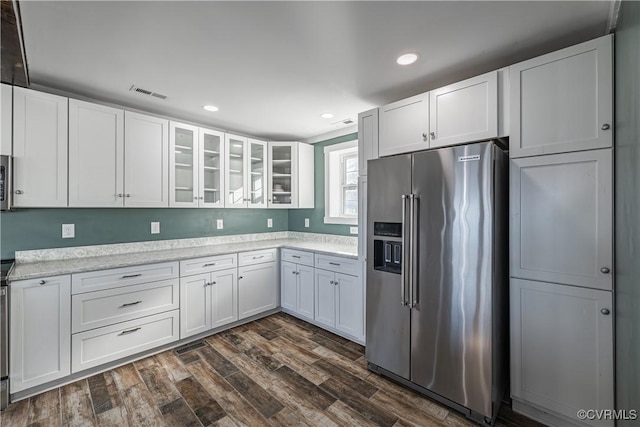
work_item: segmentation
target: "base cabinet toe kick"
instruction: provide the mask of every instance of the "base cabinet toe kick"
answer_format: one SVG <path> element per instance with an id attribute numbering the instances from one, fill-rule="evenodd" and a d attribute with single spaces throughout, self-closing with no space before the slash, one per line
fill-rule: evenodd
<path id="1" fill-rule="evenodd" d="M 364 343 L 364 319 L 358 310 L 352 323 L 341 328 L 340 302 L 330 303 L 327 307 L 335 307 L 336 319 L 330 325 L 314 321 L 315 303 L 315 281 L 313 265 L 319 255 L 312 252 L 273 248 L 198 258 L 12 281 L 9 286 L 10 314 L 9 395 L 12 402 L 97 373 L 204 337 L 274 313 L 281 310 L 281 252 L 284 266 L 298 260 L 304 273 L 304 291 L 293 296 L 302 299 L 300 315 L 287 309 L 283 300 L 282 310 L 358 342 Z M 353 258 L 323 257 L 322 263 L 338 263 L 352 275 Z M 362 287 L 358 277 L 347 275 L 344 283 L 354 289 L 349 293 L 358 296 Z M 339 299 L 340 291 L 336 285 L 335 298 Z M 356 301 L 354 306 L 362 305 L 364 301 Z M 339 275 L 339 269 L 330 274 Z"/>

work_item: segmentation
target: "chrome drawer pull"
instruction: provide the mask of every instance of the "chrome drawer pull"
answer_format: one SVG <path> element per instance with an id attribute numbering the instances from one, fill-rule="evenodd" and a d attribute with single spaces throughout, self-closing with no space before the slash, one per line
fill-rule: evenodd
<path id="1" fill-rule="evenodd" d="M 216 263 L 208 263 L 203 265 L 205 266 L 203 267 L 214 266 L 216 265 Z"/>
<path id="2" fill-rule="evenodd" d="M 141 329 L 141 327 L 139 327 L 129 330 L 122 331 L 120 334 L 117 335 L 120 336 L 130 334 L 135 332 Z"/>
<path id="3" fill-rule="evenodd" d="M 292 258 L 299 258 L 297 259 L 302 258 L 300 256 L 296 255 L 292 255 Z"/>
<path id="4" fill-rule="evenodd" d="M 122 276 L 122 279 L 131 278 L 142 276 L 142 274 L 133 274 L 131 275 L 126 275 Z"/>
<path id="5" fill-rule="evenodd" d="M 39 284 L 42 285 L 46 284 L 46 281 L 45 280 L 41 280 L 40 279 Z"/>
<path id="6" fill-rule="evenodd" d="M 260 256 L 255 256 L 251 259 L 259 259 L 264 258 L 264 255 Z"/>
<path id="7" fill-rule="evenodd" d="M 120 308 L 124 307 L 133 306 L 141 303 L 142 301 L 140 300 L 138 301 L 133 302 L 129 303 L 126 303 L 121 305 Z"/>
<path id="8" fill-rule="evenodd" d="M 329 262 L 330 265 L 339 266 L 341 265 L 339 263 Z"/>

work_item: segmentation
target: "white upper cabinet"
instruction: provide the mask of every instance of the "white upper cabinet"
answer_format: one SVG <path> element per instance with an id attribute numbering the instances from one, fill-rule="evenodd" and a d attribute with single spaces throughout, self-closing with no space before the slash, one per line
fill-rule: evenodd
<path id="1" fill-rule="evenodd" d="M 247 159 L 247 197 L 248 207 L 259 208 L 267 208 L 267 190 L 266 186 L 267 178 L 267 142 L 248 138 L 247 143 L 247 150 L 248 154 Z"/>
<path id="2" fill-rule="evenodd" d="M 12 155 L 12 127 L 13 123 L 12 114 L 13 110 L 12 87 L 6 84 L 1 84 L 0 87 L 1 102 L 0 107 L 0 155 Z"/>
<path id="3" fill-rule="evenodd" d="M 429 96 L 430 104 L 430 148 L 439 147 L 494 138 L 498 136 L 498 72 L 495 71 L 478 76 L 431 91 Z"/>
<path id="4" fill-rule="evenodd" d="M 511 118 L 510 157 L 519 157 L 609 147 L 613 144 L 613 101 L 612 48 L 613 36 L 609 35 L 520 63 L 510 67 L 511 91 Z"/>
<path id="5" fill-rule="evenodd" d="M 169 203 L 171 207 L 198 207 L 199 202 L 198 179 L 198 146 L 199 130 L 197 127 L 180 123 L 170 122 L 169 177 Z"/>
<path id="6" fill-rule="evenodd" d="M 247 202 L 246 192 L 247 194 L 246 181 L 246 155 L 247 138 L 225 133 L 225 147 L 226 151 L 225 162 L 225 199 L 226 197 L 225 205 L 227 208 L 238 207 L 246 207 Z"/>
<path id="7" fill-rule="evenodd" d="M 311 145 L 298 142 L 269 142 L 268 207 L 279 208 L 314 208 L 314 149 Z"/>
<path id="8" fill-rule="evenodd" d="M 14 207 L 67 207 L 68 112 L 68 99 L 63 97 L 22 88 L 14 87 L 13 133 L 13 189 L 14 193 L 13 202 Z"/>
<path id="9" fill-rule="evenodd" d="M 378 158 L 378 146 L 379 128 L 378 124 L 379 114 L 379 110 L 377 108 L 358 114 L 358 149 L 359 171 L 360 176 L 367 176 L 367 161 L 369 160 Z"/>
<path id="10" fill-rule="evenodd" d="M 69 207 L 123 207 L 124 201 L 124 111 L 96 104 L 70 99 L 69 104 Z"/>
<path id="11" fill-rule="evenodd" d="M 169 163 L 168 159 L 169 143 L 169 122 L 164 119 L 126 111 L 125 116 L 125 207 L 169 207 L 168 187 L 169 183 Z"/>
<path id="12" fill-rule="evenodd" d="M 429 149 L 429 92 L 389 104 L 379 108 L 379 156 L 383 156 Z"/>
<path id="13" fill-rule="evenodd" d="M 225 143 L 224 145 L 224 132 L 200 128 L 199 147 L 199 191 L 198 195 L 199 201 L 199 207 L 224 207 L 224 199 L 223 195 L 224 187 L 224 176 L 223 172 Z"/>

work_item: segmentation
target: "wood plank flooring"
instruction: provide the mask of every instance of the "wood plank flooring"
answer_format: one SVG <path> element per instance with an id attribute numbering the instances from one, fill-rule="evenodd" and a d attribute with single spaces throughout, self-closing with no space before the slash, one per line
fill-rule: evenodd
<path id="1" fill-rule="evenodd" d="M 377 426 L 381 427 L 420 426 L 470 426 L 474 425 L 459 414 L 367 370 L 363 347 L 284 313 L 280 313 L 206 338 L 197 342 L 125 365 L 12 404 L 0 414 L 0 426 L 224 426 Z M 504 407 L 497 424 L 503 427 L 536 427 L 541 425 L 516 414 Z"/>

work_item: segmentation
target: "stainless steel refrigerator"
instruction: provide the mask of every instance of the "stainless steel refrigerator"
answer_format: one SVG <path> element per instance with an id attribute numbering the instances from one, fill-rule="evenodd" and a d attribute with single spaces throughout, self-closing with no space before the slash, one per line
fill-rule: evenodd
<path id="1" fill-rule="evenodd" d="M 508 370 L 508 158 L 496 140 L 401 155 L 368 161 L 366 330 L 366 353 L 369 369 L 389 377 L 460 411 L 478 422 L 492 424 L 495 420 L 505 390 Z"/>

